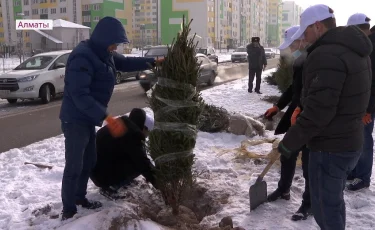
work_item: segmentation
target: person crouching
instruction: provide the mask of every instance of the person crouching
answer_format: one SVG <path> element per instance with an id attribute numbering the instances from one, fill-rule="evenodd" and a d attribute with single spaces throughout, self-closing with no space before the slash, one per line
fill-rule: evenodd
<path id="1" fill-rule="evenodd" d="M 155 188 L 156 186 L 153 170 L 155 168 L 147 156 L 145 146 L 145 140 L 149 133 L 152 129 L 154 124 L 154 119 L 146 114 L 143 109 L 135 108 L 130 112 L 129 116 L 124 115 L 121 118 L 128 128 L 128 132 L 123 136 L 119 138 L 114 138 L 110 133 L 109 127 L 105 126 L 98 130 L 96 143 L 97 147 L 97 162 L 90 177 L 96 186 L 101 188 L 101 194 L 115 198 L 117 191 L 120 188 L 130 184 L 135 178 L 141 175 L 145 177 L 147 182 L 150 182 Z"/>

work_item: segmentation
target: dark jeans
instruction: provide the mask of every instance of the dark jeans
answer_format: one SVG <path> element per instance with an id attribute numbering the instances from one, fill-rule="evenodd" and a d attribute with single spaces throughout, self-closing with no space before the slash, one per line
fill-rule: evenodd
<path id="1" fill-rule="evenodd" d="M 290 191 L 290 190 L 295 172 L 297 158 L 299 153 L 299 151 L 295 152 L 290 158 L 286 158 L 285 156 L 281 155 L 280 159 L 281 163 L 281 176 L 278 185 L 279 190 L 284 193 L 286 193 Z M 303 194 L 303 201 L 304 203 L 309 205 L 311 204 L 310 199 L 309 179 L 308 174 L 309 155 L 309 151 L 310 150 L 305 147 L 301 148 L 302 154 L 302 164 L 303 176 L 305 180 L 305 190 Z"/>
<path id="2" fill-rule="evenodd" d="M 311 195 L 312 210 L 315 220 L 322 230 L 345 230 L 346 218 L 345 204 L 343 191 L 345 187 L 347 176 L 354 168 L 360 156 L 361 150 L 356 152 L 329 153 L 327 152 L 310 152 L 309 167 L 309 171 Z"/>
<path id="3" fill-rule="evenodd" d="M 75 202 L 77 200 L 81 200 L 85 198 L 87 190 L 87 185 L 90 173 L 96 162 L 96 150 L 95 141 L 96 137 L 95 126 L 84 125 L 62 122 L 62 128 L 65 138 L 65 165 L 62 183 L 62 191 L 61 191 L 63 206 L 63 211 L 72 212 L 77 210 Z"/>
<path id="4" fill-rule="evenodd" d="M 374 114 L 372 114 L 372 122 L 364 126 L 364 139 L 363 150 L 356 166 L 351 173 L 351 177 L 358 178 L 362 180 L 366 183 L 370 184 L 370 180 L 372 172 L 373 160 L 373 149 L 374 145 L 372 133 L 374 128 Z"/>
<path id="5" fill-rule="evenodd" d="M 261 80 L 262 69 L 249 69 L 249 74 L 248 89 L 249 91 L 253 89 L 253 84 L 254 78 L 256 75 L 256 84 L 255 91 L 259 91 L 260 90 Z"/>

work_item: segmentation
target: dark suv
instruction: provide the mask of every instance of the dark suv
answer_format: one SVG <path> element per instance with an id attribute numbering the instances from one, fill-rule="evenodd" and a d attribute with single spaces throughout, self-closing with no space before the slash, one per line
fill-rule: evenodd
<path id="1" fill-rule="evenodd" d="M 215 52 L 215 49 L 213 48 L 197 48 L 197 53 L 201 53 L 207 56 L 212 62 L 216 62 L 218 65 L 218 57 Z"/>

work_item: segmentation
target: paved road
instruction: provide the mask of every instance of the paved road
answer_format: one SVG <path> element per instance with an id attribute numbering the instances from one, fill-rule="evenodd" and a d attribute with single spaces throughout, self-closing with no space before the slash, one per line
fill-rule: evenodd
<path id="1" fill-rule="evenodd" d="M 0 105 L 0 110 L 7 110 L 6 114 L 0 114 L 0 153 L 1 153 L 13 148 L 19 148 L 41 140 L 61 134 L 59 115 L 61 100 L 60 98 L 47 105 L 40 105 L 39 101 L 31 102 L 23 102 L 19 103 L 15 106 L 10 106 L 6 104 Z M 115 91 L 110 101 L 108 111 L 113 115 L 120 115 L 129 112 L 133 107 L 147 107 L 146 101 L 147 99 L 143 91 L 139 86 L 137 81 L 131 81 L 126 83 L 116 86 Z M 243 77 L 244 76 L 236 75 L 233 78 L 223 77 L 224 80 L 214 85 L 216 85 Z M 272 68 L 276 67 L 277 59 L 269 60 L 269 68 Z"/>

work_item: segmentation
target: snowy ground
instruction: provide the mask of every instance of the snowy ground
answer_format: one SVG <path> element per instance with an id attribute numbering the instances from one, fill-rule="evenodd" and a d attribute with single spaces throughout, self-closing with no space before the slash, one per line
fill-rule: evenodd
<path id="1" fill-rule="evenodd" d="M 112 219 L 125 213 L 134 217 L 133 226 L 126 229 L 162 230 L 163 228 L 152 222 L 145 220 L 137 220 L 137 204 L 131 198 L 120 201 L 110 201 L 100 195 L 97 188 L 90 182 L 88 188 L 88 198 L 102 201 L 105 206 L 98 211 L 79 209 L 74 219 L 62 222 L 58 219 L 50 219 L 49 217 L 60 213 L 62 206 L 60 198 L 61 181 L 64 165 L 64 139 L 61 135 L 28 146 L 20 149 L 14 149 L 0 154 L 0 229 L 108 229 Z M 305 221 L 295 222 L 290 220 L 292 213 L 297 210 L 300 204 L 304 185 L 301 169 L 298 167 L 291 191 L 292 197 L 290 201 L 279 200 L 273 203 L 266 203 L 250 213 L 249 206 L 248 190 L 265 165 L 254 164 L 252 159 L 236 159 L 237 149 L 246 137 L 225 133 L 218 133 L 214 134 L 199 132 L 195 152 L 197 158 L 196 167 L 200 170 L 208 170 L 209 176 L 200 178 L 199 182 L 206 184 L 209 188 L 209 192 L 229 194 L 229 198 L 218 213 L 204 218 L 202 223 L 216 226 L 222 217 L 229 216 L 233 218 L 235 226 L 243 226 L 246 230 L 261 229 L 319 229 L 312 217 Z M 254 116 L 259 116 L 272 105 L 259 99 L 264 95 L 279 95 L 276 88 L 263 83 L 261 89 L 264 94 L 262 96 L 247 93 L 247 79 L 244 78 L 203 91 L 202 95 L 206 102 L 221 106 L 230 111 L 240 112 Z M 347 209 L 347 229 L 375 229 L 375 214 L 374 181 L 371 188 L 361 192 L 345 194 Z M 141 185 L 128 190 L 132 195 L 146 202 L 155 190 L 148 185 Z M 276 188 L 279 177 L 279 164 L 276 164 L 265 177 L 269 193 Z M 263 144 L 258 146 L 249 147 L 248 150 L 267 155 L 271 148 L 271 144 Z M 52 170 L 38 168 L 32 165 L 24 165 L 24 162 L 42 163 L 53 166 Z M 49 204 L 50 208 L 47 215 L 33 213 L 33 210 L 44 207 Z M 273 137 L 272 132 L 267 132 L 266 136 Z M 274 71 L 270 69 L 267 73 Z"/>

